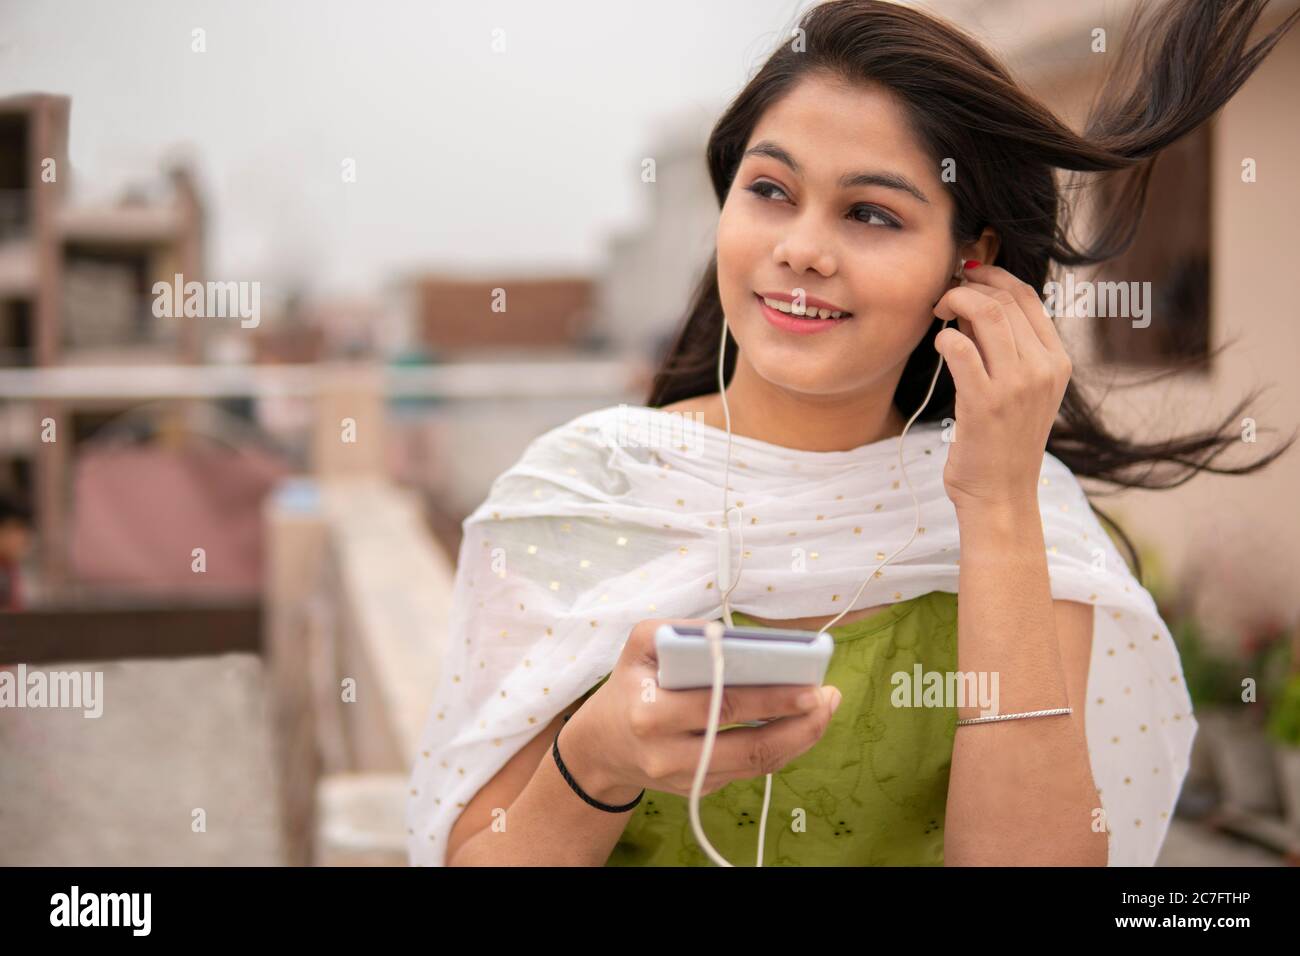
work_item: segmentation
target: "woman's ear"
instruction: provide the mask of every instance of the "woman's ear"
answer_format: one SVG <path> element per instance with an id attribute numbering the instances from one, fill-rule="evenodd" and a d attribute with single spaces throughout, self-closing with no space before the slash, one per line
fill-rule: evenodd
<path id="1" fill-rule="evenodd" d="M 986 226 L 979 237 L 973 244 L 963 247 L 962 254 L 965 260 L 973 259 L 983 264 L 990 264 L 996 259 L 1000 246 L 1000 241 L 997 233 L 991 226 Z"/>

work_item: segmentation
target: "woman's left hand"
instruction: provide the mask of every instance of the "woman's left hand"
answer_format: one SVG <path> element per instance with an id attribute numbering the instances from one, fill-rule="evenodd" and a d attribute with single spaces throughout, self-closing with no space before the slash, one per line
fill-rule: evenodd
<path id="1" fill-rule="evenodd" d="M 945 327 L 934 342 L 949 368 L 956 388 L 955 413 L 956 425 L 944 472 L 945 490 L 959 512 L 988 506 L 1031 505 L 1037 511 L 1038 484 L 1047 442 L 1072 372 L 1072 364 L 1036 290 L 998 266 L 978 265 L 964 270 L 965 282 L 942 295 L 933 312 L 941 319 L 957 319 L 957 328 Z"/>

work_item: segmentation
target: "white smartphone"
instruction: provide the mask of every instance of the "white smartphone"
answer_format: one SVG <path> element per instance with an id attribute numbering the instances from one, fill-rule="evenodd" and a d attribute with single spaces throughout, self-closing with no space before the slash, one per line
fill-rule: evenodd
<path id="1" fill-rule="evenodd" d="M 789 685 L 821 686 L 834 649 L 834 641 L 830 634 L 807 631 L 761 628 L 733 627 L 724 629 L 722 644 L 724 663 L 723 681 L 726 686 Z M 659 686 L 673 690 L 713 687 L 713 665 L 708 641 L 701 626 L 663 624 L 655 633 Z"/>

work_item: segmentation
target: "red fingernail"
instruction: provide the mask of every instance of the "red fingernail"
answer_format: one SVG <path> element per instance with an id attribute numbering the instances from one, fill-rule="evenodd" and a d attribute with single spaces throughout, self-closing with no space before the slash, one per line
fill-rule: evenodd
<path id="1" fill-rule="evenodd" d="M 963 269 L 968 269 L 976 267 L 982 264 L 980 261 L 971 259 L 973 260 L 966 260 L 963 265 Z"/>

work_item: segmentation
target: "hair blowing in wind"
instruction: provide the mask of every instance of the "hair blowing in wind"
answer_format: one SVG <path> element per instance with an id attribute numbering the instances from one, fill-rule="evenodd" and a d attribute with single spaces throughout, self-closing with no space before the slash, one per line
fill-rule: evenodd
<path id="1" fill-rule="evenodd" d="M 1109 261 L 1130 248 L 1143 213 L 1148 183 L 1161 151 L 1204 124 L 1227 103 L 1300 16 L 1297 10 L 1253 43 L 1248 41 L 1266 7 L 1266 0 L 1177 0 L 1140 6 L 1124 31 L 1124 44 L 1080 132 L 1073 130 L 1018 84 L 1000 62 L 965 32 L 921 10 L 877 0 L 838 0 L 817 6 L 802 16 L 803 47 L 783 40 L 719 119 L 707 143 L 707 162 L 716 197 L 723 205 L 752 131 L 765 111 L 806 76 L 887 87 L 903 103 L 911 126 L 937 167 L 944 157 L 958 157 L 961 175 L 945 184 L 956 206 L 951 238 L 958 244 L 973 242 L 988 225 L 1001 239 L 994 264 L 1041 291 L 1053 266 L 1088 266 Z M 1242 444 L 1236 422 L 1260 393 L 1244 396 L 1213 428 L 1151 439 L 1115 434 L 1073 380 L 1067 388 L 1046 448 L 1076 474 L 1121 487 L 1158 489 L 1176 486 L 1200 473 L 1247 474 L 1264 467 L 1292 446 L 1295 435 L 1252 461 L 1228 463 L 1219 458 Z M 655 408 L 716 391 L 716 354 L 723 320 L 715 253 L 693 297 L 682 327 L 656 373 L 647 404 Z M 936 319 L 908 358 L 893 401 L 905 417 L 922 404 L 934 366 Z M 945 366 L 921 421 L 935 421 L 954 416 L 955 388 Z M 1088 237 L 1072 238 L 1071 217 L 1089 196 L 1104 190 L 1108 200 L 1091 211 Z M 728 336 L 724 373 L 730 379 L 738 349 Z"/>

